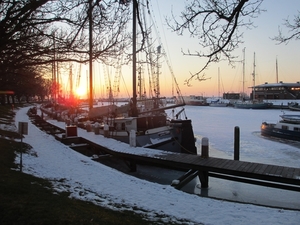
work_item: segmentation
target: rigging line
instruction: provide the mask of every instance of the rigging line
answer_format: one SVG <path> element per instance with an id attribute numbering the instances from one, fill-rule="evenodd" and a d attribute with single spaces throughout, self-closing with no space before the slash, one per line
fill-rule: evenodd
<path id="1" fill-rule="evenodd" d="M 153 18 L 151 17 L 156 29 L 157 35 L 159 39 L 160 43 L 161 45 L 162 43 L 161 39 L 159 33 L 159 32 L 157 28 L 158 27 L 156 23 L 154 11 L 153 13 L 153 6 L 152 8 L 152 14 L 150 15 L 153 15 Z M 157 2 L 157 8 L 159 16 L 160 22 L 162 24 L 163 24 L 162 19 L 160 18 L 162 18 L 159 5 L 158 2 L 159 1 L 155 1 Z M 166 37 L 166 35 L 163 28 L 162 31 L 165 43 L 168 43 Z M 170 54 L 169 50 L 168 45 L 166 45 L 167 55 L 171 55 Z M 171 67 L 172 66 L 171 64 L 173 63 L 170 63 Z"/>
<path id="2" fill-rule="evenodd" d="M 224 93 L 225 93 L 224 82 L 223 84 L 223 79 L 221 77 L 221 81 L 223 92 Z"/>
<path id="3" fill-rule="evenodd" d="M 164 48 L 162 48 L 163 50 L 163 55 L 165 59 L 171 74 L 173 78 L 174 83 L 175 83 L 176 90 L 177 96 L 178 94 L 182 101 L 183 103 L 184 101 L 184 100 L 182 96 L 181 92 L 179 88 L 179 86 L 173 71 L 172 66 L 168 58 Z M 158 29 L 156 28 L 158 27 L 155 21 L 154 16 L 155 15 L 153 11 L 154 10 L 150 10 L 153 12 L 150 14 L 150 18 L 151 18 L 154 25 L 155 30 L 160 44 L 161 45 L 163 46 L 159 33 Z M 161 14 L 159 8 L 158 3 L 157 1 L 158 11 L 158 12 L 160 16 L 160 21 L 161 19 Z M 166 38 L 166 36 L 163 28 L 164 39 L 165 37 L 165 43 L 167 43 Z M 169 54 L 168 44 L 167 46 L 167 51 Z M 152 9 L 154 8 L 152 7 L 151 7 Z M 162 22 L 161 23 L 162 25 Z"/>
<path id="4" fill-rule="evenodd" d="M 125 87 L 125 89 L 127 93 L 128 98 L 130 98 L 130 94 L 127 88 L 126 83 L 124 79 L 124 76 L 121 76 Z"/>
<path id="5" fill-rule="evenodd" d="M 155 74 L 154 67 L 153 69 L 154 61 L 152 57 L 152 53 L 151 46 L 149 39 L 151 38 L 147 37 L 149 38 L 146 38 L 146 42 L 148 53 L 146 51 L 146 58 L 145 60 L 149 59 L 150 63 L 151 64 L 146 63 L 147 70 L 148 74 L 149 84 L 149 96 L 153 97 L 155 96 L 155 92 L 154 94 L 153 91 L 152 85 L 156 86 L 155 85 L 154 78 Z M 146 18 L 145 7 L 143 7 L 143 20 L 146 31 L 147 29 L 147 22 Z M 151 35 L 151 34 L 152 33 L 148 34 Z"/>

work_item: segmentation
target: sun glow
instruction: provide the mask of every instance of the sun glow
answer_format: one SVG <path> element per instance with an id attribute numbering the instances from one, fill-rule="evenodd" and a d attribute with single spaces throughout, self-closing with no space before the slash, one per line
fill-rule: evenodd
<path id="1" fill-rule="evenodd" d="M 78 97 L 83 97 L 86 93 L 86 89 L 82 87 L 78 87 L 75 92 Z"/>

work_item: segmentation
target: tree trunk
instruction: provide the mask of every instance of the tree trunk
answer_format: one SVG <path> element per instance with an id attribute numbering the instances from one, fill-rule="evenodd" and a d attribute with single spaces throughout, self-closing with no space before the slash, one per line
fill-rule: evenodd
<path id="1" fill-rule="evenodd" d="M 10 104 L 10 95 L 6 95 L 6 100 L 7 104 Z"/>
<path id="2" fill-rule="evenodd" d="M 0 103 L 1 105 L 5 105 L 5 95 L 3 94 L 1 95 L 0 96 Z"/>

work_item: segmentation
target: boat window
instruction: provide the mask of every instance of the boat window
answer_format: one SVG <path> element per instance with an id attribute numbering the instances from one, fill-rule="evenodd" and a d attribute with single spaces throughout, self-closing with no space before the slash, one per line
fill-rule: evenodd
<path id="1" fill-rule="evenodd" d="M 288 130 L 288 126 L 283 125 L 282 128 L 284 130 Z"/>
<path id="2" fill-rule="evenodd" d="M 296 127 L 294 127 L 294 131 L 300 132 L 300 128 Z"/>

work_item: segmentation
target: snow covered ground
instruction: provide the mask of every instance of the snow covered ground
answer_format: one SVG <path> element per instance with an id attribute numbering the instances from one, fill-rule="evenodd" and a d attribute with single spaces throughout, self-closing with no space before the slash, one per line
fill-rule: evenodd
<path id="1" fill-rule="evenodd" d="M 205 198 L 183 192 L 175 189 L 169 185 L 163 185 L 150 182 L 130 176 L 96 162 L 89 158 L 74 151 L 68 147 L 57 141 L 51 136 L 41 131 L 31 123 L 26 113 L 29 108 L 23 108 L 16 112 L 16 125 L 20 122 L 29 122 L 29 128 L 28 135 L 25 136 L 24 141 L 33 147 L 31 154 L 23 154 L 23 172 L 52 181 L 57 192 L 67 191 L 72 193 L 70 197 L 92 202 L 98 205 L 117 210 L 131 210 L 146 215 L 149 219 L 154 221 L 163 217 L 165 222 L 174 221 L 184 224 L 228 224 L 232 225 L 247 224 L 299 224 L 300 218 L 300 211 L 285 210 L 281 209 L 264 207 L 248 204 L 242 204 Z M 104 143 L 108 144 L 116 148 L 119 146 L 127 151 L 134 150 L 144 151 L 143 149 L 133 148 L 116 141 L 104 138 L 98 135 L 78 130 L 79 135 L 89 135 L 90 139 L 96 138 Z M 231 149 L 224 150 L 224 143 L 220 145 L 220 139 L 224 139 L 230 146 L 232 135 L 228 133 L 228 137 L 219 137 L 219 142 L 213 139 L 218 137 L 213 133 L 211 140 L 213 148 L 225 155 L 231 155 L 227 152 Z M 247 158 L 252 158 L 251 153 L 247 154 L 248 151 L 252 151 L 247 145 L 246 141 L 241 141 L 241 146 L 244 150 L 240 153 L 245 154 Z M 200 136 L 198 123 L 201 123 L 201 112 L 198 111 L 199 119 L 194 122 L 195 134 Z M 215 129 L 222 129 L 223 124 L 216 121 L 210 125 L 218 127 Z M 208 136 L 214 132 L 202 129 L 202 136 Z M 254 146 L 261 152 L 261 146 Z M 267 158 L 272 155 L 265 156 L 261 154 L 263 158 Z M 246 139 L 244 133 L 244 129 L 241 135 Z M 16 164 L 20 160 L 16 158 Z M 190 112 L 194 109 L 190 107 Z M 156 150 L 154 154 L 159 154 Z M 204 110 L 212 110 L 208 108 Z"/>

